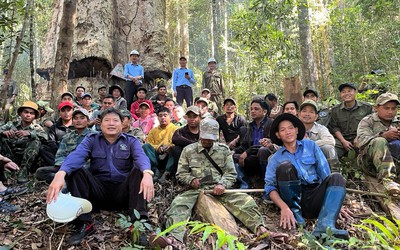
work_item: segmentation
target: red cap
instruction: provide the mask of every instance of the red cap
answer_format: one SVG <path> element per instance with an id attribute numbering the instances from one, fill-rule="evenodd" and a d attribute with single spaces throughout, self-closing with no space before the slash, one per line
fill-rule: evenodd
<path id="1" fill-rule="evenodd" d="M 58 106 L 58 110 L 60 110 L 65 107 L 68 106 L 66 107 L 71 107 L 72 110 L 74 107 L 72 103 L 65 101 L 63 102 L 61 102 Z"/>

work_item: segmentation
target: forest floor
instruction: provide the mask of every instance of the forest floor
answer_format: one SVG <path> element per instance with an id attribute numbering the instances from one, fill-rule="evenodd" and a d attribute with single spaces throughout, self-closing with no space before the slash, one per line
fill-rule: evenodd
<path id="1" fill-rule="evenodd" d="M 45 197 L 47 185 L 43 183 L 33 182 L 29 184 L 29 192 L 8 201 L 22 208 L 14 214 L 0 214 L 0 250 L 13 249 L 119 249 L 130 246 L 130 249 L 137 249 L 141 247 L 131 245 L 127 235 L 117 222 L 120 217 L 118 212 L 101 211 L 94 215 L 97 232 L 86 239 L 80 246 L 67 246 L 65 242 L 73 230 L 72 225 L 55 223 L 47 217 L 46 212 Z M 279 227 L 279 210 L 275 205 L 266 203 L 262 198 L 261 194 L 252 194 L 265 217 L 267 228 L 272 231 L 278 231 L 288 233 L 290 237 L 287 244 L 281 244 L 265 239 L 256 239 L 254 235 L 241 226 L 239 241 L 245 244 L 246 248 L 255 250 L 266 249 L 308 249 L 312 248 L 305 235 L 312 230 L 316 220 L 307 221 L 306 230 L 284 230 Z M 354 221 L 338 220 L 339 227 L 348 229 L 351 236 L 360 237 L 361 233 L 355 224 L 360 224 L 361 219 L 369 217 L 373 212 L 380 214 L 384 213 L 371 196 L 363 198 L 359 195 L 348 193 L 345 200 L 345 206 L 354 213 Z M 164 185 L 156 184 L 156 197 L 149 205 L 149 211 L 150 219 L 154 227 L 159 227 L 165 223 L 165 213 L 174 196 L 181 191 L 179 186 L 168 180 Z M 205 243 L 201 243 L 201 235 L 192 235 L 187 238 L 190 243 L 190 249 L 213 249 L 212 246 L 215 242 L 215 236 L 211 235 Z M 350 182 L 351 188 L 362 189 L 362 186 L 354 182 Z"/>

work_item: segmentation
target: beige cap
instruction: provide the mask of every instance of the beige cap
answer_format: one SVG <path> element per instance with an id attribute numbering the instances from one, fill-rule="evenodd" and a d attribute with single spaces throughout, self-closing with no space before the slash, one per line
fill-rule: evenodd
<path id="1" fill-rule="evenodd" d="M 200 115 L 200 108 L 197 106 L 190 106 L 189 108 L 188 106 L 186 113 L 184 114 L 188 115 L 189 112 L 192 112 L 197 115 Z"/>
<path id="2" fill-rule="evenodd" d="M 309 106 L 315 107 L 314 108 L 316 111 L 317 113 L 319 110 L 317 104 L 317 103 L 312 100 L 308 99 L 304 101 L 300 106 L 300 110 L 304 109 L 302 108 L 308 105 Z"/>
<path id="3" fill-rule="evenodd" d="M 209 102 L 206 98 L 202 97 L 201 97 L 196 101 L 196 105 L 198 102 L 202 102 L 201 101 L 206 103 L 208 106 Z"/>
<path id="4" fill-rule="evenodd" d="M 383 105 L 390 101 L 394 101 L 398 104 L 400 104 L 400 102 L 398 96 L 394 94 L 390 93 L 384 93 L 379 96 L 376 101 L 376 105 Z"/>
<path id="5" fill-rule="evenodd" d="M 199 134 L 200 139 L 208 139 L 216 141 L 218 139 L 219 133 L 219 125 L 217 121 L 215 119 L 211 118 L 206 118 L 202 120 L 200 124 L 200 136 Z"/>

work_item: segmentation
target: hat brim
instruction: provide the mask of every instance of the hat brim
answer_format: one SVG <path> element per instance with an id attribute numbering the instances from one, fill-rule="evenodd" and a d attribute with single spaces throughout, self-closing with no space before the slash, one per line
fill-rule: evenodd
<path id="1" fill-rule="evenodd" d="M 306 95 L 306 94 L 311 93 L 312 93 L 317 97 L 319 97 L 317 92 L 313 90 L 309 89 L 303 92 L 303 97 L 307 96 Z"/>
<path id="2" fill-rule="evenodd" d="M 109 94 L 113 94 L 112 93 L 114 89 L 119 89 L 121 93 L 121 97 L 124 97 L 124 91 L 120 86 L 114 85 L 110 87 L 109 90 Z M 128 82 L 127 84 L 129 84 Z"/>
<path id="3" fill-rule="evenodd" d="M 207 139 L 216 141 L 218 139 L 218 135 L 211 134 L 207 133 L 201 133 L 201 130 L 200 133 L 199 138 L 202 139 Z"/>
<path id="4" fill-rule="evenodd" d="M 234 99 L 230 98 L 226 98 L 223 103 L 225 106 L 226 102 L 231 101 L 236 107 L 236 101 Z"/>
<path id="5" fill-rule="evenodd" d="M 281 146 L 283 145 L 283 141 L 277 137 L 276 132 L 278 132 L 278 127 L 281 122 L 286 120 L 292 122 L 293 126 L 297 128 L 298 128 L 297 140 L 301 140 L 304 138 L 305 134 L 305 127 L 303 123 L 302 123 L 300 119 L 293 115 L 288 113 L 284 113 L 276 117 L 271 126 L 270 137 L 270 138 L 274 144 Z"/>
<path id="6" fill-rule="evenodd" d="M 38 119 L 40 116 L 40 114 L 38 110 L 32 107 L 26 106 L 22 106 L 18 108 L 17 111 L 18 115 L 20 115 L 23 110 L 23 109 L 28 108 L 33 109 L 35 112 L 35 119 Z"/>
<path id="7" fill-rule="evenodd" d="M 349 84 L 341 84 L 338 88 L 340 92 L 344 89 L 342 88 L 349 87 L 353 89 L 356 90 L 358 89 L 353 85 Z"/>

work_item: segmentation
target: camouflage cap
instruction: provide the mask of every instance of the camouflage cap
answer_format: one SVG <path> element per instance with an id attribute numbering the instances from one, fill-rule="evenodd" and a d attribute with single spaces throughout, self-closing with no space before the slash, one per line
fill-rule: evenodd
<path id="1" fill-rule="evenodd" d="M 209 101 L 205 98 L 201 97 L 196 101 L 196 105 L 198 102 L 202 102 L 206 103 L 207 106 L 209 103 Z"/>
<path id="2" fill-rule="evenodd" d="M 80 109 L 76 109 L 73 113 L 72 116 L 73 118 L 76 114 L 80 113 L 87 117 L 89 119 L 90 119 L 90 115 L 88 111 L 87 110 L 83 108 L 78 108 Z"/>
<path id="3" fill-rule="evenodd" d="M 310 99 L 306 100 L 300 105 L 300 111 L 306 106 L 312 106 L 316 111 L 317 113 L 319 110 L 317 104 L 317 103 L 312 100 L 308 100 Z"/>
<path id="4" fill-rule="evenodd" d="M 54 110 L 50 108 L 49 103 L 45 101 L 39 100 L 41 101 L 37 101 L 36 103 L 38 106 L 40 108 L 46 111 L 47 112 L 51 113 L 55 111 Z"/>
<path id="5" fill-rule="evenodd" d="M 383 105 L 390 101 L 394 101 L 398 104 L 400 104 L 400 102 L 398 96 L 394 94 L 390 93 L 384 93 L 379 96 L 376 101 L 376 105 Z"/>
<path id="6" fill-rule="evenodd" d="M 191 112 L 197 115 L 200 115 L 200 108 L 197 106 L 190 106 L 189 108 L 188 106 L 186 113 L 184 114 L 188 115 L 189 112 Z"/>
<path id="7" fill-rule="evenodd" d="M 215 119 L 211 118 L 206 118 L 202 120 L 200 124 L 200 136 L 199 134 L 200 139 L 208 139 L 216 141 L 218 139 L 219 135 L 219 125 L 217 121 Z"/>
<path id="8" fill-rule="evenodd" d="M 122 109 L 121 111 L 120 109 L 120 112 L 123 118 L 124 117 L 132 118 L 132 116 L 131 112 L 126 109 Z"/>

